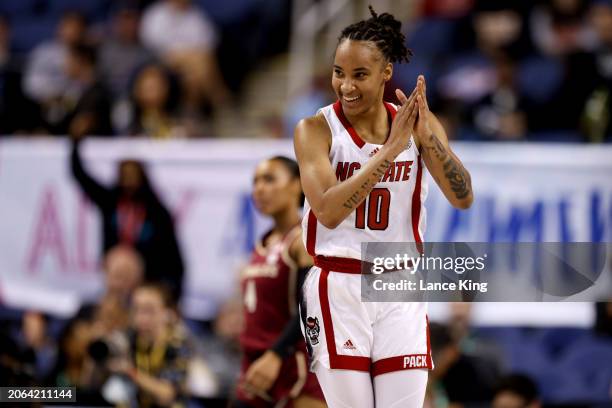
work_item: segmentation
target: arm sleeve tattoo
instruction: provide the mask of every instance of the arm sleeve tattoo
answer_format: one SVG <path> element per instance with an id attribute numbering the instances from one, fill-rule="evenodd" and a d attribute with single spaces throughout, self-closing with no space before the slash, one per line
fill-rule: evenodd
<path id="1" fill-rule="evenodd" d="M 448 180 L 449 184 L 457 199 L 462 199 L 468 196 L 471 190 L 471 180 L 469 174 L 464 167 L 451 152 L 447 151 L 445 147 L 435 135 L 431 134 L 425 147 L 431 156 L 436 158 L 442 165 L 445 178 Z"/>

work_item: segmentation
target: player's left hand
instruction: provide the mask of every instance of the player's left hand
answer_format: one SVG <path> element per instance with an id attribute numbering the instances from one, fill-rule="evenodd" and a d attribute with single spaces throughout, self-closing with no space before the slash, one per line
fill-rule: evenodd
<path id="1" fill-rule="evenodd" d="M 262 356 L 251 364 L 246 373 L 245 378 L 246 386 L 253 389 L 261 392 L 265 392 L 269 390 L 277 379 L 279 374 L 282 363 L 282 359 L 273 351 L 266 351 Z"/>
<path id="2" fill-rule="evenodd" d="M 414 126 L 414 130 L 413 134 L 420 140 L 428 138 L 432 133 L 430 125 L 430 113 L 426 96 L 426 83 L 423 75 L 418 75 L 416 88 L 417 90 L 418 117 Z"/>
<path id="3" fill-rule="evenodd" d="M 416 97 L 418 112 L 417 119 L 414 124 L 412 133 L 417 142 L 428 137 L 432 134 L 431 128 L 429 122 L 429 109 L 426 97 L 426 83 L 423 75 L 419 75 L 417 79 L 417 84 L 409 99 L 402 91 L 397 92 L 398 98 L 402 106 L 408 103 L 413 96 Z"/>

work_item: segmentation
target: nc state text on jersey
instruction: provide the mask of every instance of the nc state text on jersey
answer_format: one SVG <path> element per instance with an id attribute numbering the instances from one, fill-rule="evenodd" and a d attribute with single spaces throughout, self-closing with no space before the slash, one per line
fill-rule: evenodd
<path id="1" fill-rule="evenodd" d="M 381 179 L 380 182 L 396 182 L 409 180 L 412 165 L 413 161 L 397 161 L 390 165 Z M 338 162 L 336 170 L 336 176 L 339 181 L 343 181 L 352 176 L 355 171 L 361 169 L 361 163 L 357 162 Z"/>

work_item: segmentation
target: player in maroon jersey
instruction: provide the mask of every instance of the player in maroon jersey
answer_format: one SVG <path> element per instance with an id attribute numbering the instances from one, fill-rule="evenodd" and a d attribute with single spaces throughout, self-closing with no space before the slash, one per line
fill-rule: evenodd
<path id="1" fill-rule="evenodd" d="M 285 157 L 278 156 L 264 161 L 258 165 L 254 175 L 253 198 L 257 209 L 274 220 L 274 227 L 264 235 L 254 250 L 249 264 L 244 270 L 241 277 L 241 286 L 244 303 L 243 310 L 245 326 L 240 338 L 243 354 L 242 367 L 234 407 L 273 407 L 288 406 L 310 408 L 325 407 L 324 399 L 315 376 L 309 372 L 306 357 L 306 346 L 300 331 L 297 298 L 306 273 L 312 264 L 312 258 L 308 254 L 301 239 L 300 210 L 302 194 L 297 163 Z"/>

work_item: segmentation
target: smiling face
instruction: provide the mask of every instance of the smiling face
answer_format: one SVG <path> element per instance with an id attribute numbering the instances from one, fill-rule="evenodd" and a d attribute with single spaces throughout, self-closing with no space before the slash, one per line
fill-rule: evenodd
<path id="1" fill-rule="evenodd" d="M 332 86 L 346 114 L 355 115 L 368 111 L 371 107 L 382 101 L 385 83 L 391 79 L 392 73 L 392 64 L 385 60 L 382 54 L 373 42 L 350 40 L 346 39 L 341 41 L 336 50 L 332 80 Z"/>

